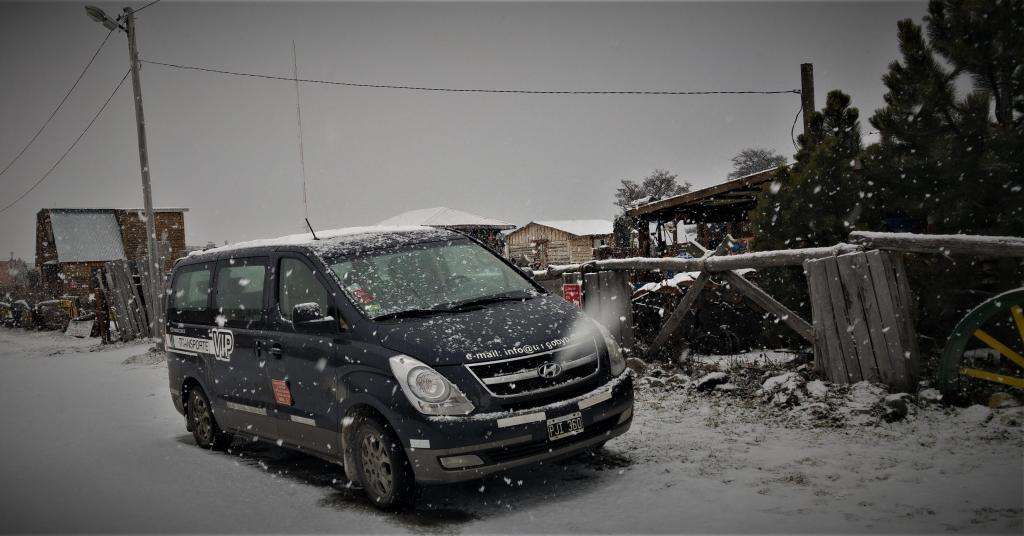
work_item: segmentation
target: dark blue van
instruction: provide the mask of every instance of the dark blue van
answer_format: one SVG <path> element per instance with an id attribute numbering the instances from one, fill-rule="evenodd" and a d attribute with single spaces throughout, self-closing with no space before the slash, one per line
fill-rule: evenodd
<path id="1" fill-rule="evenodd" d="M 360 483 L 373 501 L 386 508 L 411 501 L 416 485 L 468 480 L 520 465 L 548 460 L 595 448 L 630 428 L 633 402 L 632 383 L 619 348 L 607 331 L 558 296 L 549 294 L 516 267 L 472 239 L 455 232 L 424 227 L 403 228 L 355 228 L 242 243 L 194 253 L 175 263 L 168 302 L 166 343 L 171 398 L 201 448 L 227 447 L 234 435 L 273 442 L 343 464 L 349 478 Z"/>

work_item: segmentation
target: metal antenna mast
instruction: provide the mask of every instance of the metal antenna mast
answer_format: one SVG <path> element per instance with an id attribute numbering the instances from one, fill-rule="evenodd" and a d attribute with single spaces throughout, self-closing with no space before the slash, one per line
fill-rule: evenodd
<path id="1" fill-rule="evenodd" d="M 293 77 L 295 85 L 297 122 L 298 128 L 300 162 L 302 178 L 302 187 L 304 211 L 304 216 L 309 227 L 308 215 L 308 201 L 306 179 L 307 181 L 304 160 L 304 151 L 302 122 L 300 98 L 300 89 L 298 77 L 297 58 L 295 41 L 293 40 L 292 44 L 293 66 Z"/>

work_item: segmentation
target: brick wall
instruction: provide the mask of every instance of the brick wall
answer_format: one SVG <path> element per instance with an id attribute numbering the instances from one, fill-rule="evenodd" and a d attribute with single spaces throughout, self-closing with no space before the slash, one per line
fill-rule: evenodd
<path id="1" fill-rule="evenodd" d="M 184 213 L 172 211 L 163 212 L 159 211 L 155 213 L 155 223 L 157 240 L 164 243 L 169 251 L 164 251 L 164 270 L 169 272 L 175 260 L 185 255 L 185 238 Z M 126 257 L 130 260 L 141 260 L 146 258 L 146 228 L 143 211 L 135 210 L 116 210 L 115 214 L 121 230 L 123 245 Z"/>
<path id="2" fill-rule="evenodd" d="M 63 263 L 47 266 L 46 262 L 58 260 L 49 210 L 44 208 L 37 213 L 36 232 L 36 265 L 41 271 L 41 282 L 43 293 L 49 297 L 55 297 L 65 294 L 71 294 L 85 297 L 89 294 L 91 285 L 91 268 L 100 266 L 104 263 Z M 164 270 L 169 272 L 175 260 L 185 255 L 185 240 L 184 213 L 180 211 L 158 211 L 155 215 L 156 235 L 164 254 Z M 146 256 L 146 228 L 143 211 L 118 209 L 113 212 L 121 231 L 123 249 L 128 260 L 144 260 Z"/>
<path id="3" fill-rule="evenodd" d="M 49 211 L 45 209 L 37 212 L 36 233 L 36 255 L 35 266 L 39 267 L 49 261 L 55 261 L 57 257 L 56 247 L 53 235 Z"/>

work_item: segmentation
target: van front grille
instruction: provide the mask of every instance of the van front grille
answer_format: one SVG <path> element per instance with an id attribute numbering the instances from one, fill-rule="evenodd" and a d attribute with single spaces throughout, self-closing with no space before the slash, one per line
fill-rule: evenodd
<path id="1" fill-rule="evenodd" d="M 561 388 L 581 382 L 595 375 L 599 371 L 600 358 L 597 344 L 594 339 L 589 339 L 552 351 L 498 361 L 466 365 L 469 370 L 483 385 L 491 395 L 498 397 L 519 397 Z"/>

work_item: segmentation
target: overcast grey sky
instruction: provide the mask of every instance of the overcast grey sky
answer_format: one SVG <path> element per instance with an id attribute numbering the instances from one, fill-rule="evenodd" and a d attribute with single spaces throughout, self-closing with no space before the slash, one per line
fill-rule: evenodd
<path id="1" fill-rule="evenodd" d="M 777 90 L 799 88 L 799 63 L 814 62 L 818 108 L 831 88 L 849 92 L 865 118 L 882 104 L 881 74 L 897 55 L 896 20 L 924 16 L 925 3 L 327 3 L 190 3 L 165 0 L 138 15 L 139 48 L 144 59 L 291 76 L 291 40 L 298 48 L 300 77 L 427 86 L 565 89 Z M 746 146 L 767 146 L 791 157 L 790 127 L 799 104 L 798 95 L 740 96 L 553 96 L 431 93 L 305 85 L 301 89 L 311 220 L 319 227 L 371 224 L 405 210 L 444 205 L 522 224 L 531 220 L 613 217 L 613 191 L 621 178 L 639 178 L 656 168 L 667 168 L 700 187 L 719 182 L 730 171 L 730 156 Z M 274 236 L 304 230 L 293 84 L 144 66 L 143 82 L 155 205 L 190 208 L 185 222 L 190 245 Z M 82 3 L 0 3 L 0 165 L 5 165 L 52 110 L 106 32 L 85 16 Z M 140 207 L 142 203 L 130 83 L 125 83 L 105 113 L 59 169 L 15 207 L 0 215 L 0 251 L 34 260 L 34 214 L 43 207 Z M 0 206 L 7 204 L 44 173 L 82 129 L 128 67 L 126 39 L 115 34 L 63 110 L 39 140 L 0 181 Z M 123 4 L 96 2 L 109 13 L 118 13 Z"/>

